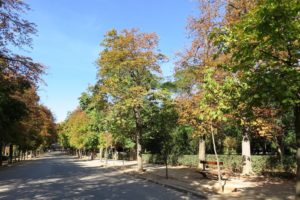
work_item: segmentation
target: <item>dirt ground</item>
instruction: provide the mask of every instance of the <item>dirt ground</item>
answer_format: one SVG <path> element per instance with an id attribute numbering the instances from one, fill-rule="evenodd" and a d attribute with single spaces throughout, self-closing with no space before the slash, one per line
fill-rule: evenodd
<path id="1" fill-rule="evenodd" d="M 136 172 L 136 162 L 133 161 L 124 163 L 120 161 L 110 161 L 108 166 L 113 166 L 117 169 L 121 170 L 125 173 L 130 173 L 148 179 L 167 184 L 176 185 L 195 191 L 198 191 L 206 195 L 210 199 L 268 199 L 273 200 L 290 199 L 294 199 L 295 187 L 295 181 L 287 179 L 258 176 L 249 176 L 245 177 L 232 174 L 223 177 L 227 180 L 222 180 L 222 184 L 224 187 L 224 192 L 221 192 L 215 171 L 211 171 L 206 178 L 194 168 L 182 166 L 170 166 L 168 171 L 169 175 L 168 179 L 165 178 L 165 167 L 161 165 L 144 164 L 145 172 L 141 173 Z"/>

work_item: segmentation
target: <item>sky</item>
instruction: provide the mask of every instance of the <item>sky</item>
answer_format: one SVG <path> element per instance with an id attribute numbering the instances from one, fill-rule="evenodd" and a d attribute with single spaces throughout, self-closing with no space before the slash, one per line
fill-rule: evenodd
<path id="1" fill-rule="evenodd" d="M 32 9 L 23 17 L 37 25 L 38 35 L 33 37 L 33 48 L 23 53 L 31 57 L 36 61 L 41 63 L 47 66 L 46 74 L 43 78 L 47 85 L 41 85 L 38 92 L 41 98 L 41 103 L 50 108 L 58 122 L 63 121 L 66 117 L 68 112 L 74 110 L 78 105 L 78 98 L 88 87 L 96 82 L 96 76 L 97 70 L 96 61 L 99 55 L 101 49 L 100 44 L 106 32 L 114 28 L 118 30 L 134 28 L 138 28 L 142 32 L 156 32 L 159 38 L 159 50 L 169 58 L 169 63 L 163 64 L 162 68 L 163 76 L 168 77 L 172 76 L 174 69 L 174 63 L 176 59 L 175 54 L 188 46 L 187 32 L 186 27 L 188 17 L 197 14 L 197 5 L 195 0 L 24 0 Z"/>

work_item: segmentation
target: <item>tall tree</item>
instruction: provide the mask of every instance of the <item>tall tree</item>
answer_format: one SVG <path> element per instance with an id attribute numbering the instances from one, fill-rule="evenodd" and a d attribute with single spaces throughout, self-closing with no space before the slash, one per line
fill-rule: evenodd
<path id="1" fill-rule="evenodd" d="M 179 107 L 179 118 L 181 123 L 185 123 L 193 127 L 195 136 L 199 138 L 199 160 L 205 160 L 205 133 L 199 119 L 199 102 L 202 97 L 201 90 L 200 88 L 204 81 L 205 72 L 208 66 L 213 68 L 217 63 L 213 56 L 215 53 L 217 48 L 210 39 L 210 36 L 214 29 L 222 27 L 222 13 L 221 11 L 224 6 L 222 0 L 209 1 L 205 0 L 198 0 L 199 15 L 194 17 L 189 17 L 188 26 L 189 36 L 192 40 L 191 46 L 182 53 L 179 54 L 180 58 L 176 65 L 176 71 L 175 76 L 177 85 L 179 88 L 180 94 L 177 100 Z M 198 167 L 201 168 L 202 166 L 199 161 Z"/>
<path id="2" fill-rule="evenodd" d="M 228 117 L 226 116 L 230 109 L 231 108 L 230 103 L 232 97 L 235 96 L 235 91 L 234 87 L 235 83 L 235 79 L 229 76 L 220 77 L 220 73 L 216 70 L 210 67 L 206 67 L 205 72 L 204 81 L 201 87 L 202 98 L 200 100 L 199 105 L 200 109 L 200 113 L 199 117 L 201 121 L 201 125 L 207 134 L 211 134 L 212 141 L 213 143 L 213 147 L 217 163 L 218 171 L 218 177 L 219 181 L 220 189 L 222 189 L 221 176 L 218 156 L 215 141 L 215 134 L 217 134 L 219 128 L 222 123 L 226 122 Z"/>
<path id="3" fill-rule="evenodd" d="M 164 163 L 166 167 L 166 178 L 168 178 L 168 165 L 170 161 L 170 156 L 172 153 L 174 157 L 175 146 L 177 145 L 175 139 L 178 118 L 175 101 L 171 97 L 171 93 L 166 89 L 162 89 L 159 93 L 159 97 L 154 100 L 156 101 L 151 102 L 151 106 L 148 108 L 152 110 L 152 116 L 147 123 L 147 130 L 148 138 L 149 142 L 155 145 L 155 148 L 147 149 L 152 153 L 154 153 L 162 156 Z"/>
<path id="4" fill-rule="evenodd" d="M 13 76 L 21 75 L 34 82 L 40 80 L 40 76 L 44 71 L 44 66 L 38 63 L 35 63 L 30 57 L 26 57 L 19 55 L 13 53 L 10 49 L 11 45 L 12 46 L 20 48 L 30 47 L 32 42 L 32 36 L 37 33 L 35 24 L 28 21 L 24 19 L 22 19 L 20 15 L 24 13 L 30 9 L 28 5 L 22 1 L 16 0 L 0 0 L 0 21 L 1 25 L 0 32 L 0 54 L 1 72 L 5 72 L 10 74 Z"/>
<path id="5" fill-rule="evenodd" d="M 178 123 L 182 125 L 188 125 L 192 127 L 193 133 L 193 137 L 199 138 L 198 149 L 198 156 L 199 160 L 198 164 L 198 168 L 204 170 L 203 165 L 199 162 L 201 161 L 205 161 L 206 157 L 205 133 L 205 132 L 199 118 L 201 111 L 199 107 L 199 103 L 201 98 L 201 94 L 199 91 L 198 93 L 190 96 L 186 95 L 182 95 L 176 99 L 177 109 L 179 117 L 178 118 Z"/>
<path id="6" fill-rule="evenodd" d="M 1 132 L 0 139 L 0 165 L 2 162 L 2 147 L 5 143 L 5 139 L 9 133 L 8 126 L 14 127 L 14 123 L 20 119 L 24 113 L 24 104 L 18 101 L 11 96 L 17 91 L 23 91 L 41 80 L 40 76 L 44 73 L 44 66 L 38 63 L 34 62 L 31 58 L 15 54 L 11 51 L 11 47 L 23 48 L 31 46 L 32 37 L 36 32 L 36 28 L 34 24 L 26 20 L 21 18 L 21 14 L 23 14 L 29 10 L 29 6 L 22 1 L 16 0 L 0 0 L 0 25 L 1 23 L 0 32 L 0 85 L 5 87 L 0 88 L 0 125 Z"/>
<path id="7" fill-rule="evenodd" d="M 135 124 L 134 130 L 136 139 L 137 150 L 138 170 L 143 170 L 142 159 L 142 149 L 141 142 L 143 131 L 143 106 L 149 93 L 155 89 L 158 79 L 157 75 L 160 71 L 160 67 L 159 62 L 166 58 L 162 54 L 157 51 L 158 40 L 155 33 L 139 33 L 136 29 L 124 30 L 120 32 L 113 30 L 109 31 L 105 36 L 105 38 L 101 44 L 105 48 L 100 54 L 98 62 L 99 68 L 99 76 L 103 82 L 103 90 L 109 94 L 109 98 L 114 102 L 114 106 L 124 110 L 128 110 L 130 114 L 133 117 Z"/>
<path id="8" fill-rule="evenodd" d="M 237 23 L 232 24 L 224 29 L 224 37 L 222 37 L 222 51 L 232 55 L 230 66 L 235 71 L 240 72 L 241 76 L 241 81 L 249 85 L 248 90 L 244 91 L 248 98 L 248 104 L 261 107 L 266 107 L 271 103 L 278 108 L 288 109 L 293 108 L 295 121 L 294 125 L 296 134 L 298 151 L 297 154 L 297 188 L 296 186 L 297 199 L 300 199 L 300 83 L 299 62 L 300 54 L 299 50 L 300 46 L 300 5 L 298 0 L 265 0 L 258 1 L 256 6 L 252 9 Z"/>

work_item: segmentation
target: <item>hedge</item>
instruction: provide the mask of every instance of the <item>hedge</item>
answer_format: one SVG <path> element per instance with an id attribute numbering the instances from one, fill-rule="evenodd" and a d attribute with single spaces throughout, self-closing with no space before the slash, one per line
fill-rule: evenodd
<path id="1" fill-rule="evenodd" d="M 252 168 L 255 173 L 276 172 L 288 172 L 295 173 L 296 165 L 296 158 L 293 156 L 286 156 L 283 160 L 283 166 L 277 157 L 272 155 L 251 155 L 252 163 Z M 223 168 L 234 172 L 241 172 L 242 168 L 242 155 L 218 155 L 219 160 L 223 162 Z M 181 165 L 194 167 L 198 167 L 198 155 L 184 155 L 177 157 L 172 155 L 170 160 L 170 164 L 177 165 Z M 160 164 L 164 163 L 162 158 L 158 155 L 148 154 L 143 154 L 143 160 L 147 163 L 153 163 Z M 215 161 L 215 155 L 211 154 L 206 155 L 206 160 L 210 160 Z"/>

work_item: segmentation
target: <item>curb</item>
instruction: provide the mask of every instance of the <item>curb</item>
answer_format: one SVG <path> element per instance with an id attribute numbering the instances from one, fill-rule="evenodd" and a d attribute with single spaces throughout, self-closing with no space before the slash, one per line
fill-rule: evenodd
<path id="1" fill-rule="evenodd" d="M 208 197 L 202 193 L 200 192 L 194 191 L 190 189 L 183 187 L 167 183 L 163 183 L 159 181 L 144 177 L 143 176 L 131 173 L 122 172 L 122 171 L 115 167 L 109 167 L 115 170 L 120 171 L 124 174 L 135 177 L 136 178 L 142 179 L 162 186 L 165 187 L 173 189 L 183 193 L 187 193 L 188 195 L 192 194 L 194 196 L 198 197 L 202 199 L 208 199 Z"/>
<path id="2" fill-rule="evenodd" d="M 142 179 L 147 181 L 150 182 L 160 185 L 164 187 L 170 188 L 178 191 L 183 193 L 192 194 L 194 196 L 198 197 L 202 199 L 208 199 L 207 196 L 206 196 L 202 193 L 194 191 L 190 189 L 189 189 L 179 186 L 166 183 L 162 183 L 156 180 L 151 179 L 137 175 L 132 174 L 128 174 L 133 176 L 134 176 L 134 177 Z"/>

